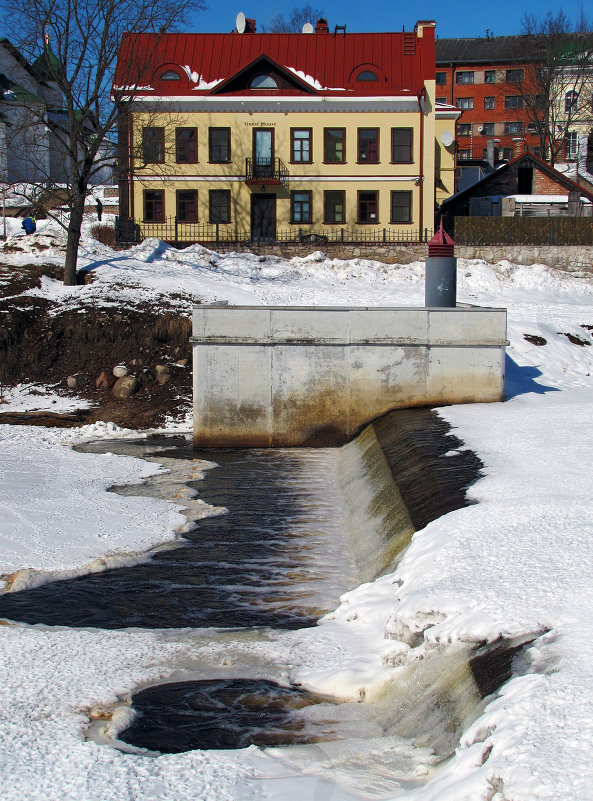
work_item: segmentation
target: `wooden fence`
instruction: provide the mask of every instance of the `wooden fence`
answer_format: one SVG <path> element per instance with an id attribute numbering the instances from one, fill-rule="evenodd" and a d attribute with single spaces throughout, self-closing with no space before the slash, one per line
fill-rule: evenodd
<path id="1" fill-rule="evenodd" d="M 498 244 L 521 245 L 593 245 L 593 218 L 570 217 L 456 217 L 454 223 L 454 237 L 456 244 L 481 245 Z"/>

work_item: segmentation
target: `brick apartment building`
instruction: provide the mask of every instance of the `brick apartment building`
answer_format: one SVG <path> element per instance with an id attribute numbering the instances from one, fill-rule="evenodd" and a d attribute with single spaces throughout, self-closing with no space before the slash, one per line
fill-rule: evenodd
<path id="1" fill-rule="evenodd" d="M 531 66 L 519 57 L 525 52 L 524 36 L 507 36 L 503 37 L 456 39 L 436 39 L 436 100 L 454 105 L 463 112 L 456 125 L 457 162 L 481 162 L 487 159 L 487 140 L 494 140 L 496 162 L 509 161 L 527 150 L 541 156 L 538 136 L 531 121 L 518 85 L 525 79 Z"/>

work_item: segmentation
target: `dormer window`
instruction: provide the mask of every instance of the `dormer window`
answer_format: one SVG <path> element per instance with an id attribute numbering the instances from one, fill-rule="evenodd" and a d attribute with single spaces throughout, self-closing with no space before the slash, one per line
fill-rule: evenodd
<path id="1" fill-rule="evenodd" d="M 160 75 L 160 81 L 180 81 L 181 79 L 179 74 L 173 70 L 167 70 Z"/>
<path id="2" fill-rule="evenodd" d="M 356 81 L 377 81 L 378 79 L 376 73 L 371 70 L 363 70 L 356 76 Z"/>
<path id="3" fill-rule="evenodd" d="M 278 89 L 278 85 L 276 81 L 272 76 L 264 74 L 260 74 L 254 78 L 251 82 L 250 87 L 252 89 Z"/>

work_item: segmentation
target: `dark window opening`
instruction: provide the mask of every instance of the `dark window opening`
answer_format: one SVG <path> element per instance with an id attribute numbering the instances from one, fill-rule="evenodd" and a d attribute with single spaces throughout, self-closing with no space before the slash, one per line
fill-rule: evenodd
<path id="1" fill-rule="evenodd" d="M 268 75 L 258 75 L 251 81 L 250 88 L 253 89 L 278 89 L 278 85 L 276 81 L 272 76 Z"/>
<path id="2" fill-rule="evenodd" d="M 379 129 L 375 128 L 358 128 L 358 161 L 365 163 L 379 163 Z"/>
<path id="3" fill-rule="evenodd" d="M 164 190 L 144 190 L 144 221 L 149 222 L 162 222 L 164 218 Z"/>
<path id="4" fill-rule="evenodd" d="M 197 152 L 197 128 L 176 128 L 176 163 L 195 163 L 198 161 Z"/>
<path id="5" fill-rule="evenodd" d="M 378 81 L 377 75 L 373 71 L 369 70 L 363 70 L 357 75 L 356 80 L 359 81 Z"/>
<path id="6" fill-rule="evenodd" d="M 533 167 L 519 167 L 518 172 L 518 194 L 532 195 L 533 179 Z"/>
<path id="7" fill-rule="evenodd" d="M 303 223 L 312 223 L 312 195 L 311 191 L 293 191 L 291 194 L 291 222 L 296 224 Z"/>
<path id="8" fill-rule="evenodd" d="M 231 222 L 230 205 L 230 190 L 209 190 L 209 223 L 227 223 Z"/>
<path id="9" fill-rule="evenodd" d="M 392 128 L 392 163 L 411 163 L 413 159 L 412 147 L 413 137 L 413 132 L 411 128 Z"/>
<path id="10" fill-rule="evenodd" d="M 144 163 L 163 163 L 165 159 L 165 129 L 162 127 L 144 127 L 142 135 L 142 150 Z"/>
<path id="11" fill-rule="evenodd" d="M 391 191 L 391 223 L 410 223 L 412 220 L 411 214 L 412 196 L 412 191 Z"/>
<path id="12" fill-rule="evenodd" d="M 209 130 L 209 162 L 214 163 L 229 163 L 231 159 L 230 142 L 230 128 L 216 127 L 211 127 Z"/>
<path id="13" fill-rule="evenodd" d="M 341 223 L 345 222 L 345 191 L 324 191 L 324 222 L 330 224 Z"/>
<path id="14" fill-rule="evenodd" d="M 177 190 L 176 195 L 177 217 L 180 222 L 198 222 L 197 190 Z"/>
<path id="15" fill-rule="evenodd" d="M 328 163 L 345 163 L 345 128 L 324 128 L 324 161 Z"/>
<path id="16" fill-rule="evenodd" d="M 378 192 L 376 191 L 363 192 L 359 191 L 358 194 L 358 224 L 378 224 Z"/>

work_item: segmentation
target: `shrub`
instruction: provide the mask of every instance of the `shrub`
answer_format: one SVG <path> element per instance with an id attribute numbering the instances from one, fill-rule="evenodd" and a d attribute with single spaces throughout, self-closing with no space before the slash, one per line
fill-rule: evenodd
<path id="1" fill-rule="evenodd" d="M 91 235 L 98 241 L 103 244 L 111 247 L 115 247 L 115 230 L 112 225 L 104 224 L 95 224 L 91 229 Z"/>

